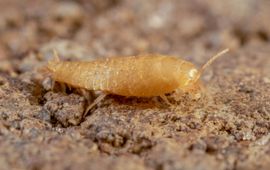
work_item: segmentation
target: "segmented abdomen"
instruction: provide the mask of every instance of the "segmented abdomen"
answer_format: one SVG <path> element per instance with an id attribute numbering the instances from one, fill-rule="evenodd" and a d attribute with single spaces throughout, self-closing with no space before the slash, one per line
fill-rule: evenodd
<path id="1" fill-rule="evenodd" d="M 74 86 L 91 90 L 100 90 L 115 94 L 126 96 L 156 96 L 173 91 L 178 87 L 178 74 L 173 73 L 179 73 L 180 66 L 186 63 L 185 61 L 172 57 L 157 55 L 147 55 L 149 56 L 126 57 L 119 57 L 89 62 L 59 62 L 57 68 L 54 73 L 54 78 L 58 81 L 66 83 Z"/>

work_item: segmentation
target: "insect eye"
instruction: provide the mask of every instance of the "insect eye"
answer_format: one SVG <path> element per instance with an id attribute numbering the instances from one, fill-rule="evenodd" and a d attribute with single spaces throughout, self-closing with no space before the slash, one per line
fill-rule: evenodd
<path id="1" fill-rule="evenodd" d="M 188 74 L 189 78 L 191 79 L 195 79 L 196 75 L 197 77 L 198 70 L 196 69 L 191 69 Z"/>

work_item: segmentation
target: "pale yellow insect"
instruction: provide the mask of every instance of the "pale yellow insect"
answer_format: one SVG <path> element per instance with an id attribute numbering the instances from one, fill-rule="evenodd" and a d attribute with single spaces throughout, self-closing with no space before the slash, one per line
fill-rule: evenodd
<path id="1" fill-rule="evenodd" d="M 54 80 L 63 83 L 65 83 L 74 87 L 90 90 L 99 90 L 105 92 L 105 94 L 115 94 L 125 96 L 147 97 L 160 96 L 166 101 L 164 94 L 171 92 L 177 89 L 180 89 L 187 92 L 199 86 L 198 81 L 204 70 L 217 58 L 228 51 L 227 48 L 211 58 L 207 63 L 203 65 L 201 69 L 197 69 L 193 64 L 180 58 L 163 55 L 150 54 L 144 55 L 125 57 L 116 57 L 87 62 L 75 61 L 61 61 L 57 59 L 50 61 L 47 66 L 51 73 Z M 107 95 L 101 95 L 96 100 L 87 110 L 87 113 L 90 108 L 105 97 Z"/>

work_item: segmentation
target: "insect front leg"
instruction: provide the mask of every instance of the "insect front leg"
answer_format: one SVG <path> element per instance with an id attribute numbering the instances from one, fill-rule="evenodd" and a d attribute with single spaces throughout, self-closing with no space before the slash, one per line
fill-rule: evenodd
<path id="1" fill-rule="evenodd" d="M 201 81 L 197 81 L 191 88 L 189 88 L 187 92 L 188 92 L 189 96 L 192 100 L 198 100 L 203 97 L 204 87 Z"/>
<path id="2" fill-rule="evenodd" d="M 199 81 L 197 82 L 191 86 L 185 89 L 176 89 L 172 95 L 172 96 L 175 101 L 179 101 L 183 100 L 187 97 L 192 100 L 198 100 L 203 96 L 204 88 L 203 84 Z"/>

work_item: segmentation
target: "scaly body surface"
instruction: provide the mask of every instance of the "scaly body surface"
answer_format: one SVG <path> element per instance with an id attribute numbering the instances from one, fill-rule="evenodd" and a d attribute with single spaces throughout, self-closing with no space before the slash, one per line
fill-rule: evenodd
<path id="1" fill-rule="evenodd" d="M 162 55 L 154 55 L 150 54 L 146 55 L 125 57 L 115 57 L 104 59 L 100 59 L 95 61 L 85 62 L 76 61 L 72 62 L 63 61 L 50 61 L 48 65 L 49 70 L 52 72 L 53 79 L 59 82 L 66 83 L 75 87 L 91 90 L 100 90 L 107 93 L 125 96 L 147 97 L 158 96 L 171 92 L 179 88 L 183 90 L 189 89 L 199 77 L 200 73 L 193 64 L 184 60 L 174 57 Z"/>

